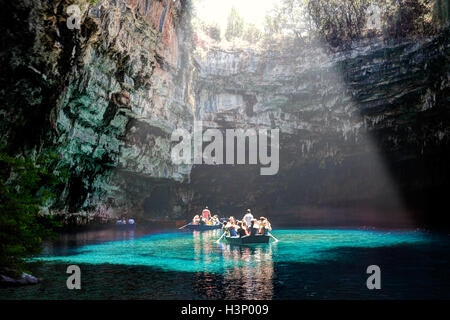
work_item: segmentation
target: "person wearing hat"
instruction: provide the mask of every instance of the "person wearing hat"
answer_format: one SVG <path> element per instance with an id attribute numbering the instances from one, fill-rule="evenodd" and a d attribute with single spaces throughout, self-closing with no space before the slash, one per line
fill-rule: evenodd
<path id="1" fill-rule="evenodd" d="M 271 224 L 270 223 L 267 218 L 263 217 L 260 217 L 259 227 L 258 229 L 258 233 L 264 235 L 268 235 L 268 232 L 272 230 Z"/>
<path id="2" fill-rule="evenodd" d="M 214 215 L 211 220 L 211 224 L 214 225 L 219 225 L 220 223 L 220 221 L 218 215 Z"/>
<path id="3" fill-rule="evenodd" d="M 243 218 L 243 219 L 246 223 L 248 227 L 249 226 L 252 219 L 254 218 L 252 214 L 250 209 L 247 209 L 247 211 Z"/>
<path id="4" fill-rule="evenodd" d="M 200 217 L 199 215 L 195 215 L 192 221 L 193 226 L 194 225 L 198 225 L 200 221 Z"/>

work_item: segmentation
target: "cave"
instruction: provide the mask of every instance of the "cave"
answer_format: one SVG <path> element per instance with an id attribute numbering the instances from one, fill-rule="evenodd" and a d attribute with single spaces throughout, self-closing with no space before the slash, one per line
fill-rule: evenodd
<path id="1" fill-rule="evenodd" d="M 450 223 L 447 198 L 450 187 L 450 25 L 448 0 L 338 0 L 33 0 L 4 1 L 0 15 L 0 251 L 0 299 L 187 299 L 198 300 L 343 299 L 450 299 L 449 267 Z M 83 290 L 68 290 L 61 279 L 67 275 L 67 265 L 82 268 Z M 171 318 L 179 317 L 178 308 L 165 308 Z"/>
<path id="2" fill-rule="evenodd" d="M 117 198 L 112 208 L 119 216 L 121 212 L 170 212 L 173 217 L 185 218 L 208 203 L 220 212 L 239 212 L 249 207 L 282 222 L 291 214 L 298 225 L 310 220 L 308 210 L 330 211 L 328 217 L 330 225 L 340 220 L 359 225 L 358 215 L 349 217 L 332 214 L 334 207 L 347 208 L 349 212 L 363 208 L 379 212 L 380 224 L 389 224 L 388 212 L 400 212 L 392 224 L 403 224 L 400 215 L 419 225 L 448 226 L 448 218 L 440 213 L 445 211 L 445 191 L 448 187 L 449 134 L 448 87 L 448 40 L 445 27 L 429 36 L 415 39 L 404 36 L 405 30 L 391 29 L 399 34 L 387 40 L 374 31 L 361 42 L 345 43 L 340 34 L 301 41 L 259 38 L 259 47 L 243 35 L 243 45 L 229 40 L 239 34 L 227 34 L 228 40 L 216 26 L 195 23 L 187 1 L 121 1 L 113 4 L 105 1 L 90 5 L 81 30 L 69 30 L 61 19 L 34 35 L 13 20 L 27 16 L 38 25 L 54 11 L 62 15 L 67 1 L 47 5 L 45 1 L 27 7 L 9 3 L 7 11 L 20 13 L 16 18 L 7 16 L 9 32 L 2 37 L 12 44 L 3 57 L 1 83 L 7 88 L 19 87 L 3 97 L 4 105 L 11 106 L 2 121 L 3 142 L 11 153 L 28 154 L 50 151 L 60 153 L 59 166 L 67 168 L 72 176 L 59 200 L 72 212 L 94 211 L 103 206 L 112 207 L 102 199 Z M 191 131 L 196 121 L 203 121 L 205 129 L 280 129 L 280 171 L 273 177 L 262 177 L 253 165 L 173 164 L 170 152 L 174 145 L 170 138 L 175 127 Z M 123 11 L 111 24 L 101 19 L 115 8 Z M 119 29 L 122 22 L 137 18 L 150 29 L 142 28 L 138 23 L 130 24 L 128 29 Z M 18 65 L 7 63 L 15 51 L 22 57 Z M 179 186 L 176 192 L 165 187 L 153 187 L 153 182 Z M 63 51 L 52 49 L 51 43 L 62 46 Z M 8 35 L 22 34 L 19 42 Z M 30 49 L 37 46 L 40 51 L 32 55 Z M 102 39 L 95 37 L 93 29 L 103 35 Z M 147 188 L 155 188 L 149 197 Z"/>

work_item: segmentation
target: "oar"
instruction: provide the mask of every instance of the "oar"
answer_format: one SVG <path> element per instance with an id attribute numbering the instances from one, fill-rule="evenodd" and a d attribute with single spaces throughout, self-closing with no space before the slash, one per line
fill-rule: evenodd
<path id="1" fill-rule="evenodd" d="M 267 233 L 276 241 L 274 242 L 278 242 L 279 240 L 270 233 Z"/>
<path id="2" fill-rule="evenodd" d="M 189 223 L 185 225 L 177 229 L 182 229 L 186 227 L 192 223 Z"/>
<path id="3" fill-rule="evenodd" d="M 216 242 L 219 243 L 222 238 L 224 237 L 227 232 L 225 231 L 222 235 Z"/>

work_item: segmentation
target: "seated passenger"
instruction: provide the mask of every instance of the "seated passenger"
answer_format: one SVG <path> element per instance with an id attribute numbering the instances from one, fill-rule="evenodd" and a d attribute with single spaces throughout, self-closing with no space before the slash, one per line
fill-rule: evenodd
<path id="1" fill-rule="evenodd" d="M 268 232 L 272 230 L 271 226 L 269 222 L 265 217 L 261 217 L 260 220 L 260 225 L 258 231 L 258 233 L 264 235 L 268 235 Z"/>
<path id="2" fill-rule="evenodd" d="M 245 231 L 246 235 L 249 235 L 250 233 L 250 231 L 247 225 L 246 221 L 242 221 L 242 227 Z"/>
<path id="3" fill-rule="evenodd" d="M 266 231 L 266 235 L 269 231 L 272 231 L 272 228 L 270 223 L 268 219 L 266 217 L 265 222 L 265 228 L 267 232 Z"/>
<path id="4" fill-rule="evenodd" d="M 199 215 L 198 215 L 194 216 L 194 217 L 192 221 L 193 226 L 194 225 L 198 225 L 200 220 L 200 219 Z"/>
<path id="5" fill-rule="evenodd" d="M 265 218 L 264 217 L 260 217 L 260 219 L 258 225 L 258 234 L 263 235 L 265 234 L 264 221 Z"/>
<path id="6" fill-rule="evenodd" d="M 237 233 L 239 237 L 243 237 L 247 235 L 246 232 L 246 230 L 244 229 L 242 221 L 240 221 L 239 220 L 238 225 Z"/>
<path id="7" fill-rule="evenodd" d="M 117 220 L 117 224 L 127 224 L 127 220 L 126 215 L 122 215 L 122 217 L 121 215 L 118 222 Z"/>
<path id="8" fill-rule="evenodd" d="M 258 226 L 257 221 L 256 219 L 252 219 L 249 227 L 250 235 L 252 235 L 253 236 L 257 234 L 258 230 Z"/>
<path id="9" fill-rule="evenodd" d="M 228 231 L 229 236 L 233 237 L 237 236 L 236 229 L 235 231 L 235 227 L 232 223 L 228 222 L 226 226 L 226 230 Z"/>

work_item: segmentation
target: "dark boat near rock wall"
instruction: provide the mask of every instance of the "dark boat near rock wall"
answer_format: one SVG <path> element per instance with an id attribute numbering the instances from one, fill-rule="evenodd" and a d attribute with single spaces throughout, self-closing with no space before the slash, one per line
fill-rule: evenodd
<path id="1" fill-rule="evenodd" d="M 267 235 L 248 235 L 250 236 L 238 237 L 228 237 L 230 236 L 225 237 L 226 242 L 233 245 L 255 244 L 262 243 L 269 243 L 271 237 Z"/>
<path id="2" fill-rule="evenodd" d="M 222 228 L 222 226 L 221 224 L 215 225 L 198 225 L 200 224 L 195 225 L 191 223 L 184 227 L 189 230 L 198 231 L 204 231 L 220 229 Z"/>

